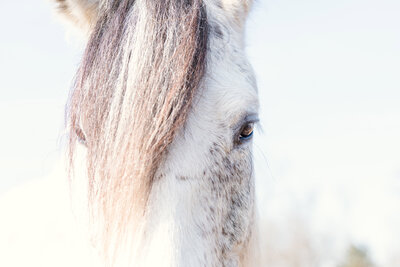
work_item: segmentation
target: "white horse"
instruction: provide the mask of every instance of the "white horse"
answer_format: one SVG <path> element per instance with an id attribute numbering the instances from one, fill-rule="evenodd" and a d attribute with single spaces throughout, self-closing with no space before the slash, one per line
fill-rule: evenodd
<path id="1" fill-rule="evenodd" d="M 252 143 L 253 129 L 258 120 L 258 99 L 255 79 L 244 52 L 243 38 L 245 20 L 251 5 L 250 0 L 54 0 L 61 13 L 88 35 L 86 49 L 67 105 L 68 153 L 69 172 L 54 174 L 69 178 L 69 182 L 56 188 L 48 184 L 39 184 L 35 187 L 10 197 L 7 203 L 9 209 L 6 244 L 0 252 L 5 254 L 0 260 L 0 266 L 117 266 L 257 266 L 257 237 L 255 213 L 255 195 L 252 159 Z M 68 215 L 70 197 L 73 204 L 73 216 Z M 50 189 L 48 194 L 40 193 L 44 187 Z M 69 187 L 70 193 L 62 190 Z"/>

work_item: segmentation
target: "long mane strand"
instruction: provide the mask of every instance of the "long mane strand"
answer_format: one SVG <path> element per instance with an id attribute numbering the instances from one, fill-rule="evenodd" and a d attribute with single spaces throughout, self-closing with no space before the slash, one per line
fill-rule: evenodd
<path id="1" fill-rule="evenodd" d="M 208 38 L 208 28 L 205 8 L 201 0 L 126 0 L 116 1 L 111 0 L 103 2 L 99 18 L 90 38 L 79 69 L 69 102 L 67 122 L 71 131 L 69 139 L 70 162 L 73 162 L 77 142 L 83 139 L 87 149 L 87 167 L 89 191 L 89 207 L 92 217 L 101 220 L 101 237 L 105 250 L 113 254 L 109 247 L 123 239 L 130 227 L 144 215 L 152 185 L 157 178 L 156 171 L 165 158 L 169 146 L 185 122 L 204 73 Z"/>

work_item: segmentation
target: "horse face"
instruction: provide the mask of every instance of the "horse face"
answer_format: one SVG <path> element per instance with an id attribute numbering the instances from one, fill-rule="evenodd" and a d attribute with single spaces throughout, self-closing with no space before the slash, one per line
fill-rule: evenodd
<path id="1" fill-rule="evenodd" d="M 92 152 L 92 166 L 105 164 L 107 172 L 92 184 L 100 184 L 100 190 L 105 190 L 106 194 L 99 195 L 95 201 L 107 204 L 99 210 L 107 210 L 105 226 L 114 219 L 113 215 L 121 216 L 121 223 L 131 222 L 125 218 L 139 219 L 140 232 L 136 231 L 132 243 L 137 247 L 133 252 L 128 249 L 127 253 L 132 254 L 139 266 L 164 266 L 169 262 L 168 266 L 233 266 L 240 265 L 250 266 L 246 263 L 254 224 L 254 185 L 252 159 L 252 142 L 254 127 L 258 120 L 258 99 L 255 80 L 252 70 L 245 56 L 243 45 L 243 31 L 245 18 L 250 4 L 249 0 L 205 0 L 204 4 L 207 16 L 208 38 L 204 73 L 183 123 L 171 142 L 165 149 L 162 159 L 157 162 L 154 178 L 150 178 L 150 190 L 142 217 L 119 214 L 124 213 L 137 196 L 128 189 L 136 185 L 129 173 L 129 168 L 125 168 L 126 159 L 132 155 L 141 157 L 128 149 L 118 162 L 120 168 L 123 172 L 124 183 L 114 182 L 122 176 L 113 175 L 114 159 L 111 157 L 105 161 L 92 151 L 105 153 L 111 150 L 117 158 L 119 151 L 109 139 L 113 137 L 125 144 L 124 148 L 136 147 L 133 143 L 143 140 L 126 141 L 129 135 L 120 137 L 118 130 L 108 136 L 109 131 L 115 131 L 113 125 L 120 125 L 114 118 L 125 118 L 123 129 L 129 129 L 131 110 L 128 101 L 117 101 L 108 105 L 112 108 L 115 103 L 117 113 L 123 109 L 122 117 L 114 117 L 102 124 L 89 111 L 101 111 L 101 109 L 91 107 L 93 101 L 86 101 L 87 97 L 78 98 L 78 107 L 81 102 L 92 109 L 84 109 L 81 128 L 76 134 L 88 139 L 87 145 Z M 96 22 L 99 11 L 107 1 L 58 0 L 59 10 L 77 25 L 89 31 Z M 99 146 L 96 151 L 90 147 L 97 142 L 95 134 L 84 134 L 97 130 L 92 125 L 110 126 L 98 134 L 108 146 Z M 120 55 L 128 61 L 126 70 L 134 70 L 136 61 L 130 61 L 130 52 Z M 131 92 L 120 84 L 125 91 L 117 91 L 125 99 L 135 95 L 135 91 Z M 87 85 L 90 91 L 94 80 L 98 81 L 95 68 L 89 75 L 93 79 Z M 138 135 L 144 138 L 155 133 L 149 132 Z M 109 55 L 112 62 L 113 53 L 96 55 L 93 51 L 95 56 Z M 113 203 L 119 204 L 121 208 L 113 210 Z M 132 74 L 133 80 L 142 81 L 141 78 Z M 77 92 L 86 91 L 85 83 Z M 99 84 L 107 94 L 110 89 Z M 131 51 L 130 46 L 125 46 L 126 51 Z M 126 76 L 117 74 L 122 79 Z M 91 123 L 92 127 L 84 126 Z M 133 17 L 127 16 L 127 21 Z M 93 166 L 93 172 L 98 171 Z"/>
<path id="2" fill-rule="evenodd" d="M 246 262 L 251 250 L 252 232 L 254 225 L 254 184 L 252 154 L 252 142 L 254 127 L 258 120 L 258 98 L 256 84 L 252 69 L 247 60 L 243 51 L 241 30 L 228 22 L 230 18 L 215 15 L 210 21 L 209 49 L 207 59 L 207 67 L 202 85 L 196 96 L 186 123 L 170 147 L 166 161 L 158 170 L 158 178 L 151 196 L 152 206 L 160 210 L 172 210 L 175 223 L 159 228 L 160 232 L 171 232 L 183 239 L 182 233 L 174 232 L 176 227 L 191 230 L 185 232 L 188 240 L 196 240 L 190 245 L 210 251 L 208 258 L 209 262 L 203 259 L 207 266 L 211 266 L 214 261 L 227 266 L 235 266 L 239 263 L 249 266 Z M 193 252 L 192 256 L 179 259 L 186 267 L 201 260 L 196 257 L 197 253 Z M 155 212 L 152 220 L 162 223 L 169 220 L 170 216 L 163 217 L 164 212 Z M 218 9 L 207 14 L 219 14 Z"/>

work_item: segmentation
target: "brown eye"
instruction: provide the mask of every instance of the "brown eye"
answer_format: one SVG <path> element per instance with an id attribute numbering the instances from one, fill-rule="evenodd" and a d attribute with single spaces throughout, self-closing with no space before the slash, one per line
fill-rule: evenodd
<path id="1" fill-rule="evenodd" d="M 250 139 L 252 137 L 254 130 L 254 123 L 247 123 L 242 129 L 240 133 L 239 138 L 240 141 L 244 141 Z"/>
<path id="2" fill-rule="evenodd" d="M 75 133 L 79 142 L 84 145 L 86 145 L 86 137 L 81 128 L 77 127 L 74 128 L 75 132 Z"/>

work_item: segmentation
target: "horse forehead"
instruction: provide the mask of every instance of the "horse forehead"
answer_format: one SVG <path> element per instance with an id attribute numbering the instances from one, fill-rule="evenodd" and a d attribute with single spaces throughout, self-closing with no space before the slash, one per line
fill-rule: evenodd
<path id="1" fill-rule="evenodd" d="M 206 94 L 204 94 L 206 100 L 209 104 L 209 108 L 213 109 L 215 114 L 227 118 L 231 116 L 235 117 L 238 115 L 245 113 L 257 113 L 259 105 L 257 87 L 253 71 L 244 54 L 237 51 L 233 52 L 227 49 L 223 59 L 213 58 L 210 63 L 215 63 L 208 65 L 208 69 L 205 86 Z"/>

